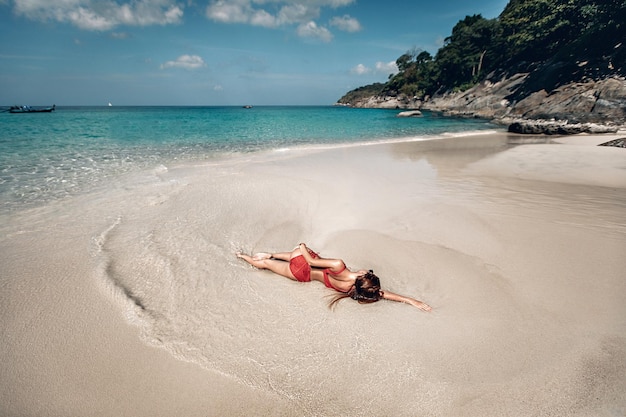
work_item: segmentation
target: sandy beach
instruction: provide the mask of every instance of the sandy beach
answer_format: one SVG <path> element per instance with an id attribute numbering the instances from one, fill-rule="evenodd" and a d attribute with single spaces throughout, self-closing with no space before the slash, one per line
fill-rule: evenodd
<path id="1" fill-rule="evenodd" d="M 626 135 L 533 138 L 497 132 L 433 140 L 331 148 L 287 149 L 198 164 L 165 167 L 127 176 L 93 192 L 39 208 L 0 216 L 0 416 L 151 416 L 626 416 L 626 218 L 626 150 L 595 145 Z M 345 299 L 333 312 L 327 307 L 331 292 L 320 283 L 301 284 L 249 267 L 233 255 L 239 249 L 247 252 L 288 250 L 303 241 L 326 257 L 342 257 L 350 268 L 372 268 L 381 278 L 383 288 L 423 300 L 434 307 L 431 313 L 388 301 L 365 306 Z"/>

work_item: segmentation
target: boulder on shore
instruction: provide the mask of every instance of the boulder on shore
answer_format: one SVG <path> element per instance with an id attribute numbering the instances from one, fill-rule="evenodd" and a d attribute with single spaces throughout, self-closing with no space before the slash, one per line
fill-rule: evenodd
<path id="1" fill-rule="evenodd" d="M 599 146 L 606 146 L 615 147 L 626 148 L 626 138 L 621 138 L 619 139 L 618 139 L 603 143 L 598 145 Z"/>
<path id="2" fill-rule="evenodd" d="M 617 126 L 603 125 L 592 123 L 568 123 L 567 121 L 525 120 L 516 120 L 508 126 L 508 131 L 512 133 L 527 134 L 565 135 L 570 135 L 584 133 L 598 134 L 609 133 L 615 133 L 619 130 Z"/>

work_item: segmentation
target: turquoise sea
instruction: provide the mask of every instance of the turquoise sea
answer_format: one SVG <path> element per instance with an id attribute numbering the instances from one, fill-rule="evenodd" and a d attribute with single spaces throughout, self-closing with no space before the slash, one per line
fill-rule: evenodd
<path id="1" fill-rule="evenodd" d="M 482 120 L 444 117 L 426 112 L 422 118 L 397 118 L 398 110 L 359 109 L 331 106 L 266 106 L 247 109 L 240 107 L 58 107 L 54 113 L 20 114 L 0 113 L 0 211 L 11 211 L 33 206 L 85 192 L 124 173 L 187 161 L 200 161 L 258 151 L 320 145 L 328 146 L 423 138 L 459 132 L 495 129 L 494 125 Z"/>

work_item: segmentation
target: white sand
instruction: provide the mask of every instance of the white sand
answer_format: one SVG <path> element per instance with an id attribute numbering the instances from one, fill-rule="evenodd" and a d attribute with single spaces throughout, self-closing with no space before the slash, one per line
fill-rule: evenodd
<path id="1" fill-rule="evenodd" d="M 106 191 L 0 219 L 0 294 L 2 347 L 0 351 L 0 416 L 205 416 L 250 415 L 609 416 L 626 415 L 626 221 L 626 150 L 593 146 L 620 136 L 551 138 L 552 143 L 507 147 L 506 133 L 474 137 L 310 152 L 293 151 L 254 156 L 219 165 L 173 168 L 123 180 Z M 302 240 L 327 256 L 342 256 L 350 266 L 374 269 L 387 289 L 421 298 L 435 308 L 430 314 L 389 302 L 363 306 L 345 300 L 334 313 L 326 309 L 328 290 L 319 285 L 294 283 L 244 266 L 231 255 L 236 249 L 286 251 Z"/>

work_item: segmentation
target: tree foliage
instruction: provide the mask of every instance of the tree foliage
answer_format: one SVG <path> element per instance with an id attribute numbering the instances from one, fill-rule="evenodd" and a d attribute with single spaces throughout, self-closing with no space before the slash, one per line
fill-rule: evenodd
<path id="1" fill-rule="evenodd" d="M 588 32 L 595 32 L 598 28 L 617 23 L 611 16 L 611 9 L 617 10 L 624 7 L 625 1 L 559 0 L 511 0 L 502 13 L 499 18 L 507 48 L 506 52 L 509 58 L 523 58 L 528 61 L 542 61 L 548 59 L 566 44 L 573 42 L 582 35 Z"/>
<path id="2" fill-rule="evenodd" d="M 600 76 L 610 72 L 624 74 L 626 55 L 626 16 L 626 0 L 511 0 L 497 19 L 485 19 L 479 14 L 466 17 L 455 25 L 451 33 L 434 57 L 426 51 L 415 50 L 405 53 L 396 60 L 399 72 L 390 78 L 386 84 L 376 87 L 381 93 L 391 95 L 404 94 L 410 97 L 420 98 L 442 92 L 466 89 L 494 73 L 527 72 L 558 60 L 568 72 L 553 79 L 554 83 L 567 81 L 563 77 L 576 81 L 586 76 Z M 582 61 L 593 63 L 579 71 Z"/>
<path id="3" fill-rule="evenodd" d="M 339 102 L 346 103 L 350 103 L 357 102 L 362 99 L 367 98 L 381 94 L 386 84 L 378 83 L 367 85 L 367 86 L 360 87 L 351 91 L 344 96 Z"/>

